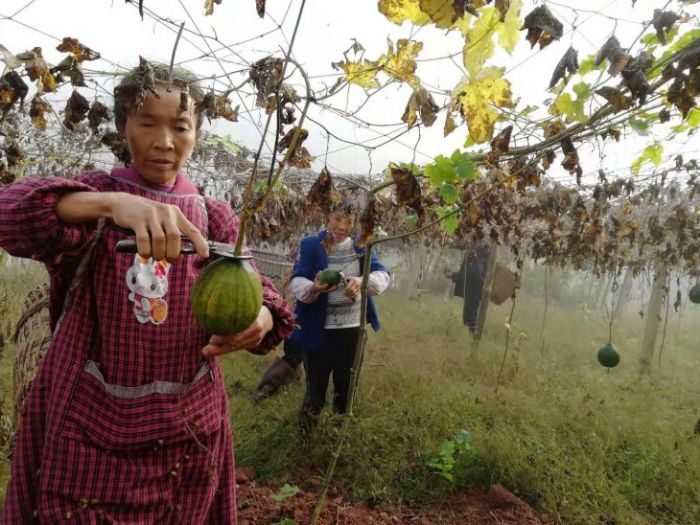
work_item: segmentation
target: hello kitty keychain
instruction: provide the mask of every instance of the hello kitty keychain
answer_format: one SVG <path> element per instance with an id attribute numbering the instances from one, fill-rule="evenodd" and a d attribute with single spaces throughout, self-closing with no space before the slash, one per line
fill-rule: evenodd
<path id="1" fill-rule="evenodd" d="M 151 258 L 145 258 L 136 253 L 133 264 L 127 272 L 126 281 L 129 291 L 128 299 L 134 303 L 134 313 L 138 321 L 144 324 L 149 322 L 155 325 L 159 325 L 165 322 L 168 312 L 168 305 L 164 297 L 168 288 L 168 282 L 167 277 L 170 265 L 165 261 L 155 261 Z"/>

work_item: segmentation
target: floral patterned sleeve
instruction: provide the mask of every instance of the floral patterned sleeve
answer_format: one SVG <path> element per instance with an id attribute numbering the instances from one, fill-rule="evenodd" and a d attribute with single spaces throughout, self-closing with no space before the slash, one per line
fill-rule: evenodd
<path id="1" fill-rule="evenodd" d="M 273 318 L 273 328 L 258 346 L 248 351 L 257 354 L 263 354 L 268 352 L 290 336 L 295 327 L 294 316 L 287 306 L 282 296 L 269 278 L 260 275 L 263 288 L 263 304 L 271 311 Z M 237 238 L 240 226 L 240 220 L 226 202 L 206 198 L 209 221 L 209 240 L 234 244 Z"/>

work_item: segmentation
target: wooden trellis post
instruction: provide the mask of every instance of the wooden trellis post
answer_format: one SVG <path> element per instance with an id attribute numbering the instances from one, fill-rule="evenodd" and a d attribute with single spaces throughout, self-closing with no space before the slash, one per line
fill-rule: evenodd
<path id="1" fill-rule="evenodd" d="M 633 280 L 634 280 L 632 271 L 629 267 L 625 273 L 622 284 L 619 290 L 617 301 L 614 312 L 614 318 L 619 320 L 619 318 L 626 307 L 629 301 Z"/>
<path id="2" fill-rule="evenodd" d="M 480 341 L 482 336 L 491 295 L 493 281 L 498 255 L 498 245 L 493 245 L 489 251 L 486 270 L 485 274 L 481 300 L 479 306 L 477 321 L 473 337 L 475 341 Z M 466 284 L 466 275 L 465 282 Z"/>
<path id="3" fill-rule="evenodd" d="M 661 320 L 661 311 L 665 287 L 668 276 L 668 271 L 666 267 L 657 265 L 656 269 L 650 297 L 646 314 L 646 320 L 642 344 L 640 360 L 640 375 L 650 374 L 651 370 L 651 364 L 653 359 L 658 331 Z"/>

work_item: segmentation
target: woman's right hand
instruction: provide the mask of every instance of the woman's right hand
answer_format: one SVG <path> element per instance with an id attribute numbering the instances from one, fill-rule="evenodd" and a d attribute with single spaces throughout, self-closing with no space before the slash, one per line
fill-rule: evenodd
<path id="1" fill-rule="evenodd" d="M 312 293 L 329 293 L 337 289 L 339 285 L 324 284 L 320 282 L 320 276 L 322 272 L 320 270 L 316 275 L 313 284 Z"/>
<path id="2" fill-rule="evenodd" d="M 155 260 L 166 260 L 170 262 L 176 262 L 180 257 L 181 234 L 185 236 L 191 241 L 199 255 L 204 258 L 209 257 L 209 248 L 206 240 L 196 226 L 191 223 L 177 206 L 154 201 L 127 193 L 118 192 L 110 195 L 108 208 L 110 217 L 119 227 L 131 229 L 135 232 L 138 253 L 145 258 L 151 257 Z"/>

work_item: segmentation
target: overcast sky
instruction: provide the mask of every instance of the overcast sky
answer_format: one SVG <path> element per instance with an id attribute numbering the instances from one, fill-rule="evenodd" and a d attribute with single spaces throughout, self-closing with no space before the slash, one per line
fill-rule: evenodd
<path id="1" fill-rule="evenodd" d="M 104 60 L 85 64 L 86 69 L 106 71 L 135 66 L 139 55 L 153 61 L 170 62 L 178 24 L 185 21 L 185 31 L 177 49 L 177 60 L 204 77 L 225 73 L 236 86 L 245 80 L 247 64 L 272 53 L 281 54 L 291 36 L 301 0 L 267 0 L 268 15 L 261 21 L 255 11 L 255 0 L 222 0 L 212 16 L 204 17 L 203 0 L 144 0 L 144 7 L 174 23 L 160 23 L 147 14 L 142 22 L 135 6 L 120 0 L 1 0 L 0 5 L 0 42 L 15 54 L 40 45 L 48 62 L 56 63 L 64 56 L 54 49 L 58 39 L 69 35 L 101 53 Z M 431 27 L 417 28 L 406 22 L 400 27 L 391 23 L 378 12 L 376 0 L 307 0 L 292 56 L 306 69 L 317 92 L 334 83 L 339 73 L 331 65 L 343 58 L 342 52 L 356 39 L 366 48 L 366 58 L 374 59 L 386 51 L 386 41 L 411 36 L 424 42 L 417 73 L 429 86 L 450 92 L 463 75 L 460 57 L 437 59 L 461 50 L 459 33 L 447 35 Z M 505 66 L 515 95 L 525 103 L 544 107 L 552 95 L 546 91 L 553 67 L 571 44 L 579 51 L 579 61 L 594 51 L 614 32 L 624 48 L 637 38 L 656 7 L 664 7 L 666 0 L 638 0 L 633 9 L 631 0 L 558 0 L 546 3 L 564 24 L 564 37 L 538 53 L 538 48 L 531 49 L 523 37 L 512 57 L 499 52 L 487 65 Z M 413 160 L 422 165 L 438 154 L 448 154 L 464 144 L 468 131 L 464 125 L 443 139 L 444 112 L 433 127 L 418 131 L 414 130 L 374 150 L 330 138 L 310 121 L 306 126 L 310 132 L 306 145 L 316 158 L 315 169 L 324 166 L 327 145 L 329 152 L 326 164 L 336 173 L 379 173 L 390 161 L 405 162 Z M 388 140 L 380 134 L 395 134 L 402 130 L 400 119 L 410 92 L 407 88 L 392 85 L 371 99 L 360 114 L 363 119 L 382 126 L 366 127 L 315 107 L 309 114 L 341 139 L 372 147 Z M 584 172 L 595 172 L 601 165 L 607 169 L 626 168 L 655 137 L 639 137 L 631 133 L 621 144 L 606 144 L 601 152 L 589 146 L 580 152 Z M 254 150 L 259 142 L 263 115 L 257 110 L 247 114 L 242 107 L 241 123 L 213 123 L 213 131 L 230 134 L 237 141 Z M 328 100 L 335 108 L 352 111 L 364 97 L 361 88 L 353 87 Z M 667 154 L 684 151 L 686 158 L 697 157 L 700 139 L 684 140 L 665 144 Z M 103 96 L 105 90 L 112 91 L 109 82 L 102 82 L 100 88 L 83 88 L 84 95 Z M 538 2 L 525 0 L 521 16 L 527 14 Z M 696 17 L 693 23 L 697 28 L 698 4 L 683 8 Z M 218 37 L 221 43 L 203 39 L 190 31 Z M 201 57 L 209 52 L 209 44 L 220 60 Z M 590 11 L 575 13 L 570 7 L 583 6 Z M 570 176 L 559 169 L 557 178 Z M 222 44 L 234 45 L 228 50 L 221 50 Z M 446 93 L 438 103 L 442 105 L 449 97 Z M 241 102 L 233 96 L 234 105 Z"/>

